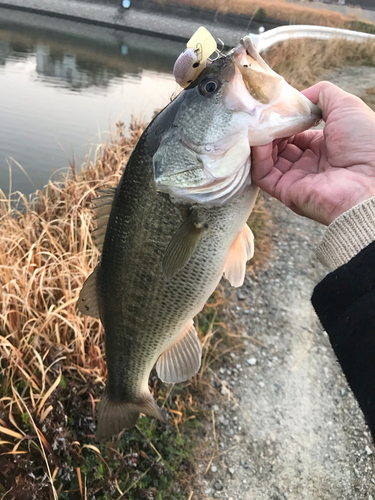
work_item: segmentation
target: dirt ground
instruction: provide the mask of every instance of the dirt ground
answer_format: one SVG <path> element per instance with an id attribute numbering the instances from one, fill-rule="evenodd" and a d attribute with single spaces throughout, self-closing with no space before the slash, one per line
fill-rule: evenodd
<path id="1" fill-rule="evenodd" d="M 273 215 L 273 223 L 270 232 L 274 243 L 269 266 L 254 276 L 248 274 L 242 288 L 233 292 L 232 315 L 239 331 L 245 333 L 245 353 L 233 355 L 232 363 L 221 368 L 219 375 L 221 382 L 212 380 L 223 396 L 223 402 L 213 405 L 215 432 L 211 428 L 209 433 L 213 452 L 217 449 L 221 456 L 214 460 L 205 480 L 205 498 L 219 498 L 229 500 L 375 500 L 374 445 L 360 410 L 348 386 L 325 333 L 319 323 L 310 302 L 313 288 L 327 272 L 315 257 L 315 249 L 324 232 L 324 227 L 312 221 L 295 215 L 277 201 L 267 198 L 266 206 Z M 375 70 L 367 68 L 348 68 L 331 75 L 329 79 L 346 89 L 360 94 L 374 82 Z"/>

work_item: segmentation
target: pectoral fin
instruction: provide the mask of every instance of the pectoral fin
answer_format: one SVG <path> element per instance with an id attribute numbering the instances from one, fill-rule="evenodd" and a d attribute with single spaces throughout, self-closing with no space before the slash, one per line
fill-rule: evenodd
<path id="1" fill-rule="evenodd" d="M 254 251 L 254 235 L 246 223 L 243 229 L 234 242 L 230 250 L 224 270 L 224 274 L 234 288 L 242 285 L 244 280 L 246 269 L 246 262 L 253 257 Z"/>
<path id="2" fill-rule="evenodd" d="M 251 230 L 247 224 L 246 223 L 240 235 L 242 239 L 242 240 L 246 255 L 246 261 L 250 260 L 253 257 L 254 253 L 254 236 Z"/>
<path id="3" fill-rule="evenodd" d="M 183 223 L 173 236 L 167 248 L 162 264 L 164 281 L 168 281 L 186 266 L 202 236 L 208 228 L 206 224 L 199 222 L 196 213 L 193 212 Z"/>
<path id="4" fill-rule="evenodd" d="M 158 375 L 161 380 L 167 383 L 175 383 L 187 380 L 196 374 L 200 368 L 202 351 L 200 341 L 192 321 L 187 326 L 177 341 L 159 357 L 156 366 L 156 370 Z"/>
<path id="5" fill-rule="evenodd" d="M 79 311 L 84 314 L 92 317 L 99 318 L 99 310 L 97 292 L 97 275 L 99 264 L 86 280 L 82 288 L 78 299 L 77 306 Z"/>

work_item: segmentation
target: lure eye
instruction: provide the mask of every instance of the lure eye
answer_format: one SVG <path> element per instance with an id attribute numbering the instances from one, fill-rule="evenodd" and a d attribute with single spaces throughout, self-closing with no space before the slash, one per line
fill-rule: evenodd
<path id="1" fill-rule="evenodd" d="M 202 95 L 206 96 L 212 94 L 217 90 L 218 86 L 218 85 L 217 81 L 213 80 L 207 80 L 203 82 L 202 82 L 200 86 L 200 90 Z"/>

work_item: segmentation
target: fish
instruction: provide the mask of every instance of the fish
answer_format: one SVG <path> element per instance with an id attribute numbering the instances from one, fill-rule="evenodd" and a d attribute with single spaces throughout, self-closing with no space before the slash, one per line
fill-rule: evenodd
<path id="1" fill-rule="evenodd" d="M 78 298 L 78 311 L 100 319 L 105 331 L 105 348 L 108 373 L 107 382 L 99 405 L 97 435 L 99 439 L 105 439 L 135 425 L 140 413 L 162 420 L 167 418 L 155 401 L 148 387 L 149 374 L 155 365 L 158 378 L 167 383 L 177 383 L 193 377 L 200 369 L 202 349 L 192 320 L 203 307 L 223 276 L 236 288 L 244 282 L 246 263 L 254 253 L 254 239 L 247 222 L 258 193 L 258 187 L 251 183 L 251 146 L 266 144 L 277 138 L 286 137 L 314 126 L 321 118 L 321 110 L 268 67 L 257 51 L 250 36 L 245 36 L 237 47 L 209 62 L 196 79 L 159 113 L 147 127 L 133 150 L 117 187 L 106 191 L 95 200 L 98 227 L 94 233 L 98 246 L 103 246 L 100 262 L 85 282 Z"/>

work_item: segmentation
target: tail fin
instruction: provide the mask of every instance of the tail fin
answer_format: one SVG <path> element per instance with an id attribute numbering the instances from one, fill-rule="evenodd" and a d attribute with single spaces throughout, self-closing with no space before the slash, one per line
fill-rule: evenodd
<path id="1" fill-rule="evenodd" d="M 149 392 L 137 402 L 114 401 L 109 397 L 107 387 L 103 393 L 98 412 L 98 422 L 97 435 L 100 440 L 106 439 L 126 429 L 133 427 L 137 421 L 141 412 L 161 420 L 166 421 L 166 419 L 150 392 Z"/>

